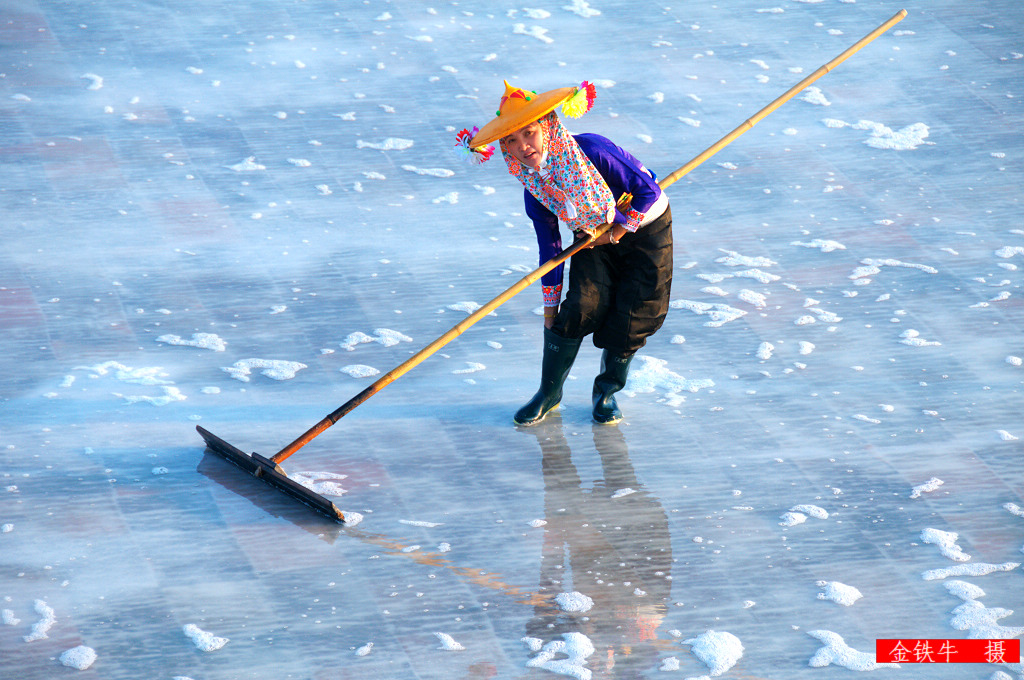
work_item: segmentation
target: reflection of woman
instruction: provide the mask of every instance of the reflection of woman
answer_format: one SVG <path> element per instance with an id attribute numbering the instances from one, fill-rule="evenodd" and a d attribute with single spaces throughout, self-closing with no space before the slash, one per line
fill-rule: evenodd
<path id="1" fill-rule="evenodd" d="M 659 502 L 642 488 L 631 464 L 623 435 L 615 428 L 593 427 L 594 444 L 602 462 L 603 479 L 595 482 L 592 489 L 583 489 L 558 417 L 533 430 L 542 450 L 546 519 L 539 585 L 545 603 L 535 607 L 534 617 L 527 625 L 527 635 L 538 653 L 529 664 L 544 667 L 548 663 L 560 663 L 547 651 L 569 642 L 569 659 L 561 658 L 561 664 L 576 662 L 595 672 L 595 677 L 635 678 L 657 666 L 656 631 L 665 615 L 665 603 L 670 596 L 672 558 L 667 516 Z M 576 595 L 558 602 L 556 595 L 578 593 L 594 602 L 587 611 L 573 611 L 573 603 L 587 600 Z M 587 658 L 573 658 L 572 641 L 594 652 Z"/>
<path id="2" fill-rule="evenodd" d="M 668 311 L 672 269 L 671 211 L 654 175 L 633 156 L 599 134 L 570 135 L 554 111 L 560 105 L 566 114 L 577 118 L 591 108 L 595 88 L 585 81 L 579 88 L 565 87 L 539 94 L 506 84 L 495 119 L 474 133 L 461 131 L 458 145 L 472 159 L 483 162 L 493 153 L 489 143 L 498 140 L 509 172 L 524 186 L 525 207 L 537 234 L 541 263 L 561 252 L 560 221 L 578 235 L 591 235 L 590 247 L 573 256 L 566 299 L 562 300 L 562 266 L 542 277 L 545 312 L 544 349 L 540 390 L 514 416 L 516 424 L 532 425 L 541 421 L 560 401 L 564 383 L 584 337 L 592 333 L 595 346 L 603 349 L 601 370 L 593 385 L 593 419 L 602 424 L 616 423 L 623 417 L 613 395 L 624 387 L 632 357 L 661 326 Z M 604 234 L 594 239 L 595 230 L 608 222 L 614 225 Z"/>

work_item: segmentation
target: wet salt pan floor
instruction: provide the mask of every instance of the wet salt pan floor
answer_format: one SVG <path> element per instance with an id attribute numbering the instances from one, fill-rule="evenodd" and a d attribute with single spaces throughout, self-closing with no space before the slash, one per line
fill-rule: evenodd
<path id="1" fill-rule="evenodd" d="M 1024 22 L 1012 2 L 795 1 L 694 6 L 578 1 L 528 9 L 480 2 L 74 4 L 21 0 L 0 16 L 8 63 L 0 72 L 1 199 L 6 219 L 0 285 L 0 676 L 30 680 L 56 677 L 339 680 L 343 678 L 842 678 L 872 670 L 879 677 L 1020 680 L 1019 664 L 877 664 L 876 638 L 1017 639 L 1024 635 L 1024 429 L 1020 414 L 1024 345 L 1021 299 Z M 467 168 L 449 153 L 456 130 L 489 121 L 504 80 L 538 91 L 592 80 L 599 91 L 594 111 L 568 127 L 607 135 L 665 176 L 903 7 L 908 18 L 669 189 L 677 262 L 669 318 L 634 361 L 617 428 L 590 423 L 590 388 L 601 355 L 586 343 L 567 383 L 561 408 L 537 428 L 514 429 L 510 416 L 537 388 L 541 347 L 540 290 L 527 289 L 285 461 L 288 474 L 341 506 L 350 522 L 336 525 L 203 450 L 197 423 L 245 451 L 271 454 L 536 267 L 535 240 L 517 188 L 497 160 Z"/>

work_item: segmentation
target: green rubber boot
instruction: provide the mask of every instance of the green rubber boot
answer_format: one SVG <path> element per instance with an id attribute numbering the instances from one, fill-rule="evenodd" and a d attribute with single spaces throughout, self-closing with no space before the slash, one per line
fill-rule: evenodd
<path id="1" fill-rule="evenodd" d="M 562 396 L 562 387 L 574 362 L 583 339 L 571 339 L 560 336 L 545 327 L 544 334 L 544 349 L 542 363 L 542 375 L 540 389 L 529 402 L 518 410 L 514 416 L 515 422 L 520 425 L 530 426 L 538 423 L 559 404 Z"/>
<path id="2" fill-rule="evenodd" d="M 602 354 L 601 367 L 601 373 L 595 378 L 593 390 L 593 420 L 600 424 L 615 424 L 622 420 L 622 415 L 615 398 L 615 393 L 623 389 L 626 383 L 629 367 L 634 355 L 624 356 L 604 350 Z"/>

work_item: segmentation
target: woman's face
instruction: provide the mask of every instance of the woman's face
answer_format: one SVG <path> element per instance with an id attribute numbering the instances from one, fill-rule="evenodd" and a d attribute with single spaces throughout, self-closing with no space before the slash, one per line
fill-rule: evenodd
<path id="1" fill-rule="evenodd" d="M 509 134 L 502 140 L 507 150 L 518 160 L 531 168 L 538 169 L 546 149 L 546 142 L 541 124 L 535 121 Z"/>

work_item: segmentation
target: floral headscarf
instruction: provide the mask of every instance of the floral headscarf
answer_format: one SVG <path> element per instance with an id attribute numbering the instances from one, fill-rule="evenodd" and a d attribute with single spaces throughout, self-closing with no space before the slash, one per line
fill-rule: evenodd
<path id="1" fill-rule="evenodd" d="M 551 211 L 571 229 L 592 235 L 597 228 L 614 219 L 615 200 L 612 192 L 603 178 L 559 120 L 557 114 L 552 111 L 536 121 L 541 125 L 546 144 L 546 158 L 540 173 L 527 167 L 510 153 L 503 140 L 499 143 L 510 174 L 516 177 L 539 202 Z"/>

